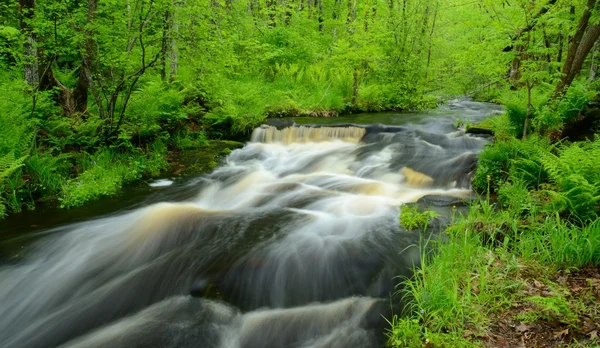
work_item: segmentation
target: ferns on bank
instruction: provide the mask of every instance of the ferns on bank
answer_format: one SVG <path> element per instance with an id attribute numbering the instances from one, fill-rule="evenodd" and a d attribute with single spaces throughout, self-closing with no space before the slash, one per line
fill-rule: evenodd
<path id="1" fill-rule="evenodd" d="M 14 152 L 10 152 L 0 158 L 0 187 L 3 187 L 4 180 L 7 178 L 18 169 L 24 165 L 25 160 L 28 156 L 24 156 L 19 158 L 15 158 Z M 4 204 L 4 200 L 0 194 L 0 217 L 4 216 L 6 208 Z"/>
<path id="2" fill-rule="evenodd" d="M 549 204 L 553 211 L 568 215 L 572 220 L 580 222 L 591 220 L 597 216 L 600 202 L 600 162 L 596 159 L 600 158 L 600 138 L 590 141 L 575 143 L 560 143 L 552 146 L 547 139 L 540 137 L 532 137 L 519 141 L 515 139 L 504 142 L 499 142 L 488 147 L 481 154 L 479 167 L 473 181 L 474 189 L 485 194 L 487 189 L 493 192 L 498 192 L 506 187 L 505 183 L 518 183 L 528 190 L 541 189 L 537 195 L 538 204 Z M 502 193 L 499 198 L 506 199 L 507 195 Z M 512 204 L 508 200 L 502 204 Z"/>
<path id="3" fill-rule="evenodd" d="M 553 203 L 559 211 L 568 210 L 570 214 L 582 220 L 591 219 L 597 215 L 597 206 L 600 201 L 600 163 L 597 159 L 600 154 L 600 139 L 596 138 L 594 142 L 588 141 L 567 145 L 559 145 L 555 154 L 550 151 L 540 152 L 540 161 L 549 176 L 550 182 L 558 187 L 559 191 L 545 190 L 553 199 Z"/>

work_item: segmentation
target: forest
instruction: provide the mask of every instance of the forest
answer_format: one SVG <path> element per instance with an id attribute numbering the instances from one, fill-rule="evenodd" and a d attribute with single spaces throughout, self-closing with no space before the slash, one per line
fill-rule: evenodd
<path id="1" fill-rule="evenodd" d="M 600 78 L 600 2 L 593 0 L 88 0 L 2 0 L 0 10 L 0 217 L 45 205 L 58 205 L 67 209 L 119 191 L 124 185 L 143 178 L 156 177 L 169 166 L 169 153 L 207 148 L 213 140 L 243 141 L 269 117 L 331 117 L 369 112 L 405 112 L 433 109 L 457 97 L 502 104 L 506 112 L 474 125 L 457 118 L 456 127 L 493 133 L 494 139 L 481 153 L 472 186 L 480 198 L 470 206 L 468 214 L 455 214 L 444 239 L 422 241 L 436 251 L 424 254 L 414 277 L 397 280 L 408 305 L 389 322 L 388 345 L 396 347 L 481 346 L 546 346 L 552 344 L 594 345 L 600 328 L 600 225 L 597 218 L 600 211 Z M 426 211 L 403 209 L 399 222 L 408 229 L 425 229 L 436 214 Z"/>

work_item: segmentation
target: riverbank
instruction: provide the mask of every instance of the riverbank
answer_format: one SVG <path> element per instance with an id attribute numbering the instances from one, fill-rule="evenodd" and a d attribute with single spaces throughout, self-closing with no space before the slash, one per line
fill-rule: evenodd
<path id="1" fill-rule="evenodd" d="M 447 229 L 448 238 L 442 242 L 429 241 L 435 250 L 434 254 L 423 257 L 421 267 L 415 271 L 415 276 L 404 282 L 404 297 L 409 301 L 405 313 L 397 313 L 391 324 L 388 344 L 395 347 L 444 347 L 477 346 L 497 347 L 510 346 L 541 347 L 570 345 L 578 347 L 597 345 L 600 326 L 600 224 L 597 219 L 600 176 L 600 168 L 595 160 L 600 153 L 600 140 L 571 143 L 566 142 L 555 144 L 538 135 L 522 140 L 515 139 L 506 114 L 490 123 L 496 135 L 496 142 L 481 153 L 478 169 L 472 186 L 481 193 L 481 200 L 472 204 L 468 213 L 453 216 L 454 221 Z M 489 195 L 495 195 L 498 200 L 490 204 Z"/>
<path id="2" fill-rule="evenodd" d="M 81 154 L 77 161 L 80 174 L 70 180 L 51 168 L 45 168 L 49 177 L 44 179 L 48 182 L 53 181 L 57 183 L 48 194 L 35 199 L 30 196 L 31 201 L 26 204 L 26 210 L 55 205 L 65 208 L 77 207 L 100 198 L 114 195 L 127 186 L 142 180 L 147 180 L 155 178 L 186 176 L 208 172 L 215 168 L 221 160 L 233 150 L 243 146 L 241 142 L 221 140 L 205 140 L 197 147 L 181 149 L 168 150 L 163 146 L 154 146 L 144 151 L 139 150 L 128 153 L 120 153 L 104 149 L 92 155 Z M 18 204 L 19 197 L 15 195 L 14 202 L 7 202 L 14 205 Z M 58 177 L 53 178 L 52 174 Z"/>

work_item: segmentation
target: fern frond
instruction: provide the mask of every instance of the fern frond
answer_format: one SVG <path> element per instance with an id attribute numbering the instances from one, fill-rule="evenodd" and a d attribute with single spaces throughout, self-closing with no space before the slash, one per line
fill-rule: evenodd
<path id="1" fill-rule="evenodd" d="M 29 156 L 24 156 L 19 158 L 15 158 L 14 152 L 12 151 L 0 158 L 0 183 L 9 176 L 15 171 L 24 165 L 24 161 Z"/>

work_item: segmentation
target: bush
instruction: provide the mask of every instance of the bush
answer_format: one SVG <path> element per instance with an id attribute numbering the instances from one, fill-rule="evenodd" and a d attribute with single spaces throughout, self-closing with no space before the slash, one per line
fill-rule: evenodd
<path id="1" fill-rule="evenodd" d="M 472 182 L 472 186 L 475 191 L 481 193 L 496 192 L 502 183 L 506 180 L 510 167 L 510 162 L 516 151 L 515 141 L 508 141 L 506 142 L 499 142 L 486 146 L 479 156 L 479 164 Z"/>
<path id="2" fill-rule="evenodd" d="M 524 130 L 524 125 L 527 114 L 527 105 L 528 103 L 527 90 L 524 88 L 517 91 L 509 91 L 504 93 L 499 99 L 501 103 L 505 105 L 507 116 L 514 131 L 514 135 L 519 138 L 522 137 Z M 533 88 L 531 99 L 532 105 L 530 119 L 530 128 L 535 122 L 535 120 L 542 106 L 546 104 L 549 98 L 549 91 L 545 89 Z"/>
<path id="3" fill-rule="evenodd" d="M 551 151 L 540 152 L 540 160 L 549 176 L 549 181 L 557 186 L 558 192 L 547 190 L 553 198 L 553 203 L 557 212 L 568 211 L 572 217 L 583 221 L 592 220 L 597 217 L 598 207 L 600 200 L 600 163 L 597 159 L 600 154 L 600 138 L 593 141 L 587 141 L 568 145 L 558 144 L 556 154 Z"/>
<path id="4" fill-rule="evenodd" d="M 63 185 L 60 200 L 62 207 L 74 207 L 101 196 L 106 196 L 114 194 L 125 184 L 138 179 L 145 175 L 152 176 L 158 175 L 167 165 L 165 158 L 166 147 L 160 143 L 156 143 L 147 153 L 129 154 L 120 154 L 108 149 L 103 150 L 93 155 L 84 155 L 82 162 L 84 172 L 77 178 L 70 180 Z"/>
<path id="5" fill-rule="evenodd" d="M 417 206 L 403 205 L 401 208 L 401 212 L 399 220 L 402 227 L 407 230 L 426 229 L 428 224 L 430 223 L 433 218 L 437 216 L 437 213 L 430 211 L 425 211 L 421 212 Z"/>
<path id="6" fill-rule="evenodd" d="M 593 100 L 597 93 L 595 85 L 583 82 L 575 81 L 569 88 L 565 96 L 555 103 L 548 104 L 541 108 L 539 114 L 533 122 L 535 129 L 544 133 L 562 129 L 564 123 L 572 120 L 576 118 L 587 103 Z"/>

